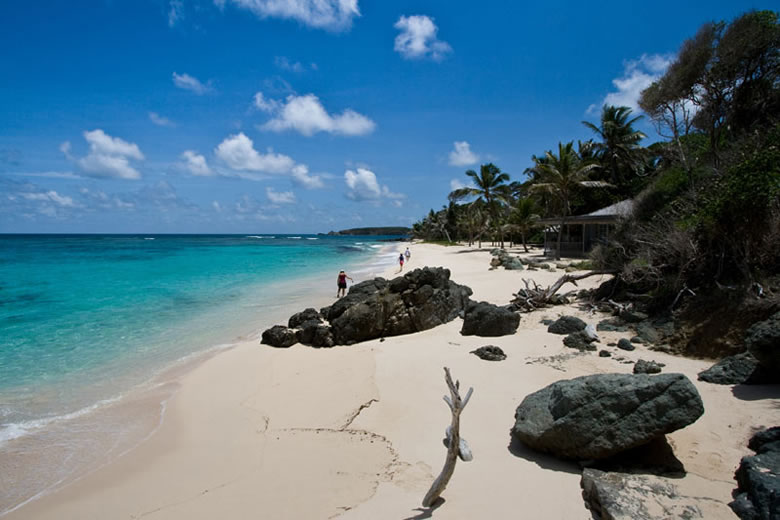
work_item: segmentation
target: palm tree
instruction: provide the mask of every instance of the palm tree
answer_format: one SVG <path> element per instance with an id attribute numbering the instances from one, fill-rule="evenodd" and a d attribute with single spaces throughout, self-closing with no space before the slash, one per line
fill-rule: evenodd
<path id="1" fill-rule="evenodd" d="M 537 160 L 537 165 L 533 168 L 539 181 L 531 187 L 535 190 L 544 191 L 554 196 L 560 204 L 561 220 L 557 238 L 556 259 L 560 259 L 562 231 L 566 220 L 571 213 L 571 201 L 574 194 L 580 187 L 605 187 L 610 185 L 600 181 L 588 181 L 587 178 L 592 170 L 599 168 L 598 164 L 582 162 L 573 148 L 573 141 L 565 144 L 559 143 L 559 148 L 557 156 L 550 151 L 546 152 L 544 161 Z"/>
<path id="2" fill-rule="evenodd" d="M 491 163 L 481 165 L 479 174 L 473 170 L 466 171 L 466 175 L 471 178 L 474 186 L 461 188 L 450 193 L 449 200 L 457 200 L 469 197 L 477 197 L 476 201 L 481 201 L 485 205 L 490 216 L 494 228 L 499 231 L 503 248 L 503 236 L 498 225 L 500 219 L 498 209 L 501 204 L 506 202 L 509 195 L 507 183 L 510 179 L 509 175 L 501 171 L 498 167 Z"/>
<path id="3" fill-rule="evenodd" d="M 521 238 L 525 253 L 529 251 L 526 243 L 526 236 L 537 224 L 539 216 L 536 212 L 536 207 L 534 201 L 530 198 L 521 198 L 516 200 L 512 206 L 511 212 L 509 218 L 508 228 L 512 231 L 520 232 Z"/>
<path id="4" fill-rule="evenodd" d="M 644 116 L 639 116 L 629 119 L 632 111 L 629 107 L 623 106 L 617 107 L 610 105 L 604 105 L 602 109 L 600 127 L 586 121 L 581 122 L 590 129 L 600 138 L 602 142 L 593 142 L 591 146 L 595 156 L 609 172 L 612 183 L 618 186 L 623 186 L 623 171 L 639 172 L 643 163 L 644 150 L 638 143 L 647 136 L 642 132 L 634 129 L 632 125 Z"/>

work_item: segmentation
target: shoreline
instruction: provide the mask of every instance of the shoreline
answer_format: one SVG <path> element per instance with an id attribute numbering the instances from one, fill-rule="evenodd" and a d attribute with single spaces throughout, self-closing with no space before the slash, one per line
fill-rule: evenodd
<path id="1" fill-rule="evenodd" d="M 104 515 L 169 519 L 266 516 L 276 518 L 404 518 L 427 512 L 418 505 L 444 461 L 445 451 L 440 441 L 450 413 L 440 398 L 445 392 L 442 367 L 447 365 L 466 388 L 474 386 L 474 396 L 461 419 L 462 431 L 476 457 L 469 464 L 459 463 L 437 513 L 449 518 L 512 517 L 520 497 L 525 512 L 540 518 L 583 518 L 589 515 L 580 496 L 578 465 L 532 452 L 512 442 L 508 432 L 513 423 L 514 409 L 527 394 L 555 381 L 593 373 L 631 372 L 632 364 L 569 350 L 539 322 L 566 313 L 593 322 L 599 318 L 568 304 L 523 314 L 517 334 L 495 338 L 461 337 L 459 319 L 427 331 L 327 349 L 314 349 L 297 344 L 287 349 L 274 349 L 249 339 L 206 360 L 181 377 L 161 425 L 150 438 L 125 455 L 79 480 L 8 514 L 8 518 L 84 518 Z M 729 518 L 733 471 L 741 456 L 747 454 L 746 440 L 754 426 L 780 422 L 778 399 L 746 400 L 733 396 L 731 387 L 697 382 L 695 375 L 710 362 L 676 357 L 639 347 L 633 352 L 616 351 L 628 362 L 647 356 L 667 364 L 664 372 L 683 372 L 697 385 L 705 404 L 705 415 L 694 424 L 667 437 L 689 473 L 677 482 L 686 493 L 710 499 L 706 518 Z M 521 285 L 521 277 L 532 277 L 543 286 L 556 280 L 563 272 L 488 270 L 489 250 L 412 244 L 412 259 L 403 272 L 427 265 L 448 267 L 452 280 L 474 289 L 473 300 L 504 304 Z M 504 362 L 484 362 L 469 352 L 485 344 L 499 345 L 509 356 Z M 621 334 L 600 332 L 603 347 Z M 382 273 L 389 279 L 400 274 L 394 264 Z M 584 288 L 599 285 L 598 276 L 581 281 Z"/>
<path id="2" fill-rule="evenodd" d="M 76 432 L 68 443 L 71 448 L 82 441 L 78 432 L 88 432 L 83 442 L 84 448 L 68 455 L 69 470 L 31 495 L 25 490 L 21 490 L 22 502 L 3 504 L 9 508 L 0 511 L 0 517 L 4 517 L 99 470 L 131 452 L 155 434 L 164 421 L 167 404 L 180 387 L 179 381 L 202 364 L 223 353 L 246 343 L 259 343 L 261 331 L 276 323 L 285 322 L 290 315 L 303 309 L 302 305 L 316 300 L 314 304 L 317 308 L 332 303 L 332 297 L 325 286 L 336 285 L 323 282 L 335 277 L 330 269 L 264 285 L 262 290 L 271 295 L 275 303 L 279 297 L 286 302 L 280 306 L 276 303 L 253 304 L 255 317 L 242 325 L 240 330 L 229 328 L 222 330 L 223 341 L 168 362 L 154 371 L 147 379 L 82 409 L 45 419 L 30 421 L 41 425 L 2 442 L 3 454 L 0 460 L 0 487 L 9 490 L 19 486 L 19 478 L 38 479 L 35 469 L 50 466 L 57 455 L 46 451 L 53 444 L 60 444 L 62 440 L 58 435 L 67 430 Z M 382 245 L 372 253 L 360 259 L 353 259 L 347 264 L 355 267 L 354 271 L 370 278 L 378 265 L 388 264 L 388 260 L 382 261 L 388 250 L 397 246 Z M 19 471 L 28 471 L 30 477 L 22 477 Z M 13 501 L 15 497 L 9 492 L 6 498 Z M 70 460 L 75 454 L 77 463 Z M 356 281 L 363 281 L 355 274 Z"/>

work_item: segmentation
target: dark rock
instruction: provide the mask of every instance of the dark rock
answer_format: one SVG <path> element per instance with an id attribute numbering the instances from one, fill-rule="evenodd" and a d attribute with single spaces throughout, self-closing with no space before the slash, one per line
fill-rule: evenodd
<path id="1" fill-rule="evenodd" d="M 775 442 L 780 441 L 780 426 L 777 426 L 760 431 L 754 434 L 749 441 L 748 446 L 750 449 L 758 453 L 762 453 L 767 445 Z"/>
<path id="2" fill-rule="evenodd" d="M 768 319 L 754 324 L 745 332 L 745 343 L 748 349 L 759 362 L 761 365 L 773 370 L 780 371 L 780 312 L 777 312 Z"/>
<path id="3" fill-rule="evenodd" d="M 484 360 L 493 361 L 500 361 L 506 359 L 506 355 L 500 347 L 492 345 L 487 345 L 470 352 L 476 355 L 480 358 Z"/>
<path id="4" fill-rule="evenodd" d="M 763 431 L 751 438 L 749 446 L 758 448 L 757 455 L 743 457 L 735 475 L 739 488 L 733 492 L 735 500 L 729 504 L 733 511 L 743 520 L 780 520 L 780 439 L 780 428 L 776 427 Z"/>
<path id="5" fill-rule="evenodd" d="M 600 350 L 599 353 L 599 357 L 611 357 L 612 355 L 609 351 L 605 350 Z"/>
<path id="6" fill-rule="evenodd" d="M 320 348 L 321 347 L 328 348 L 333 347 L 335 343 L 333 335 L 330 326 L 320 325 L 315 330 L 311 340 L 311 346 Z"/>
<path id="7" fill-rule="evenodd" d="M 597 324 L 596 331 L 621 332 L 627 332 L 628 328 L 622 320 L 611 318 L 612 319 L 603 320 Z"/>
<path id="8" fill-rule="evenodd" d="M 541 322 L 540 323 L 547 326 L 551 325 L 554 321 L 555 320 L 547 319 L 543 319 L 539 321 Z"/>
<path id="9" fill-rule="evenodd" d="M 558 334 L 569 334 L 583 330 L 587 325 L 584 321 L 579 318 L 572 316 L 561 316 L 560 318 L 548 326 L 548 332 Z"/>
<path id="10" fill-rule="evenodd" d="M 671 480 L 660 476 L 601 471 L 593 468 L 586 468 L 583 472 L 581 480 L 582 495 L 587 507 L 592 511 L 593 517 L 603 520 L 655 520 L 659 518 L 670 519 L 683 519 L 690 520 L 704 518 L 702 512 L 712 508 L 709 499 L 682 495 Z M 662 518 L 657 514 L 663 510 Z"/>
<path id="11" fill-rule="evenodd" d="M 262 332 L 261 343 L 269 345 L 274 347 L 285 348 L 289 347 L 298 341 L 295 330 L 281 325 L 276 325 Z"/>
<path id="12" fill-rule="evenodd" d="M 631 343 L 640 344 L 644 343 L 644 341 L 641 337 L 637 336 L 635 336 L 630 339 L 630 341 Z"/>
<path id="13" fill-rule="evenodd" d="M 664 364 L 653 361 L 648 361 L 641 359 L 639 359 L 634 366 L 633 371 L 634 374 L 656 374 L 661 373 Z"/>
<path id="14" fill-rule="evenodd" d="M 741 384 L 748 382 L 758 366 L 758 362 L 750 352 L 745 352 L 736 355 L 725 357 L 708 369 L 703 371 L 698 374 L 698 379 L 709 383 L 726 385 Z"/>
<path id="15" fill-rule="evenodd" d="M 483 337 L 492 337 L 512 334 L 516 331 L 520 321 L 520 315 L 498 306 L 485 302 L 471 302 L 466 308 L 463 325 L 461 331 L 461 335 L 475 335 Z"/>
<path id="16" fill-rule="evenodd" d="M 618 340 L 617 346 L 618 348 L 627 351 L 631 351 L 635 350 L 635 346 L 627 339 L 626 338 L 622 338 Z"/>
<path id="17" fill-rule="evenodd" d="M 307 308 L 305 310 L 295 314 L 289 318 L 288 323 L 288 328 L 299 328 L 303 323 L 311 321 L 322 322 L 322 316 L 316 309 L 312 308 Z"/>
<path id="18" fill-rule="evenodd" d="M 315 334 L 318 327 L 323 326 L 321 321 L 315 319 L 311 319 L 298 325 L 297 336 L 297 340 L 301 343 L 305 345 L 311 345 Z"/>
<path id="19" fill-rule="evenodd" d="M 516 410 L 513 435 L 531 448 L 566 458 L 583 460 L 604 458 L 648 442 L 660 436 L 682 428 L 696 421 L 704 412 L 702 401 L 694 385 L 683 374 L 665 374 L 656 376 L 620 374 L 599 374 L 559 381 L 527 396 Z"/>
<path id="20" fill-rule="evenodd" d="M 596 351 L 597 347 L 591 343 L 595 340 L 583 331 L 579 331 L 568 335 L 564 338 L 563 342 L 565 346 L 582 351 Z"/>
<path id="21" fill-rule="evenodd" d="M 660 342 L 662 338 L 662 335 L 650 322 L 646 321 L 635 325 L 637 334 L 641 339 L 648 343 L 656 343 Z"/>
<path id="22" fill-rule="evenodd" d="M 347 295 L 322 311 L 330 323 L 332 336 L 334 344 L 350 344 L 371 339 L 393 336 L 426 330 L 452 320 L 463 312 L 469 300 L 472 290 L 449 280 L 450 270 L 426 267 L 412 271 L 390 281 L 378 278 L 353 285 Z"/>
<path id="23" fill-rule="evenodd" d="M 643 473 L 678 478 L 683 478 L 686 474 L 684 465 L 676 456 L 672 447 L 665 436 L 661 436 L 645 444 L 619 453 L 611 457 L 594 461 L 586 461 L 583 466 L 611 472 L 634 473 Z"/>
<path id="24" fill-rule="evenodd" d="M 649 316 L 645 313 L 640 311 L 632 311 L 626 310 L 620 313 L 620 317 L 627 322 L 632 323 L 638 323 L 648 319 Z"/>

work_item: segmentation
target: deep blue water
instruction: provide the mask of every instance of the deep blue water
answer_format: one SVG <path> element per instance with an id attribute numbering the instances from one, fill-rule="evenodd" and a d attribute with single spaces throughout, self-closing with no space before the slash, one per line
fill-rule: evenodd
<path id="1" fill-rule="evenodd" d="M 226 341 L 225 330 L 237 331 L 266 307 L 275 303 L 269 289 L 284 282 L 321 272 L 333 274 L 322 282 L 335 290 L 335 277 L 338 269 L 367 261 L 381 246 L 377 237 L 340 237 L 301 235 L 0 235 L 0 443 L 56 418 L 80 411 L 138 381 L 176 360 Z"/>

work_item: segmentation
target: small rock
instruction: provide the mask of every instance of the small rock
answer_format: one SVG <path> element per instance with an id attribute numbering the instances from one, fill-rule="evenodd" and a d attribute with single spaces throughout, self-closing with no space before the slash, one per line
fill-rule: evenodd
<path id="1" fill-rule="evenodd" d="M 647 361 L 640 358 L 636 363 L 633 369 L 633 374 L 656 374 L 661 372 L 664 364 L 653 361 Z"/>
<path id="2" fill-rule="evenodd" d="M 627 339 L 626 338 L 622 338 L 618 341 L 617 346 L 618 348 L 627 351 L 631 351 L 635 350 L 635 346 Z"/>
<path id="3" fill-rule="evenodd" d="M 492 345 L 487 345 L 470 352 L 476 355 L 480 358 L 484 360 L 493 361 L 500 361 L 505 360 L 507 356 L 500 347 Z"/>
<path id="4" fill-rule="evenodd" d="M 613 355 L 608 351 L 603 349 L 599 351 L 599 357 L 610 357 Z"/>
<path id="5" fill-rule="evenodd" d="M 274 347 L 285 348 L 289 347 L 298 342 L 296 331 L 287 327 L 280 325 L 276 325 L 262 332 L 261 343 Z"/>
<path id="6" fill-rule="evenodd" d="M 565 337 L 563 341 L 564 345 L 570 348 L 573 348 L 582 351 L 593 351 L 597 350 L 596 346 L 591 344 L 593 340 L 583 331 L 579 331 L 570 334 Z"/>
<path id="7" fill-rule="evenodd" d="M 646 313 L 639 311 L 633 311 L 625 310 L 620 313 L 620 317 L 627 322 L 632 323 L 638 323 L 648 319 L 650 317 Z"/>
<path id="8" fill-rule="evenodd" d="M 644 341 L 641 337 L 637 336 L 633 336 L 630 340 L 631 343 L 639 344 L 643 344 L 644 342 Z"/>
<path id="9" fill-rule="evenodd" d="M 560 318 L 548 326 L 548 332 L 558 334 L 569 334 L 580 331 L 586 328 L 587 324 L 579 318 L 572 316 L 561 316 Z"/>

